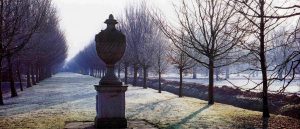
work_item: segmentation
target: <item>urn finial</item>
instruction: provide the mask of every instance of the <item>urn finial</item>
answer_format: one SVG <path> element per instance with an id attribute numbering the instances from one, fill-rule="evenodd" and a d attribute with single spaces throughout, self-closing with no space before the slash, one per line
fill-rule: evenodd
<path id="1" fill-rule="evenodd" d="M 111 13 L 109 16 L 109 19 L 114 19 L 113 15 Z"/>
<path id="2" fill-rule="evenodd" d="M 114 18 L 114 17 L 111 13 L 109 16 L 109 20 L 108 18 L 104 23 L 106 23 L 108 25 L 113 25 L 113 26 L 118 23 Z"/>

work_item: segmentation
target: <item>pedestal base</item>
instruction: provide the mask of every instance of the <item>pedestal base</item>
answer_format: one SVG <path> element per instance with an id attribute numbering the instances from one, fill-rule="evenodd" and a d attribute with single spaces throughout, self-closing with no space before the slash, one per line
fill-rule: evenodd
<path id="1" fill-rule="evenodd" d="M 125 91 L 127 90 L 127 86 L 123 85 L 118 85 L 120 86 L 114 85 L 95 85 L 95 89 L 97 90 L 96 103 L 96 109 L 97 115 L 95 118 L 95 127 L 98 128 L 126 128 L 127 126 L 127 121 L 125 117 Z"/>
<path id="2" fill-rule="evenodd" d="M 98 128 L 94 127 L 94 122 L 88 121 L 76 121 L 72 122 L 66 122 L 64 129 L 96 129 Z M 157 128 L 153 125 L 145 121 L 141 120 L 128 120 L 127 123 L 127 128 L 120 128 L 123 129 L 159 129 Z M 121 129 L 119 128 L 113 128 L 116 129 Z"/>
<path id="3" fill-rule="evenodd" d="M 95 127 L 98 128 L 127 128 L 127 122 L 126 118 L 100 118 L 96 117 L 95 120 Z"/>

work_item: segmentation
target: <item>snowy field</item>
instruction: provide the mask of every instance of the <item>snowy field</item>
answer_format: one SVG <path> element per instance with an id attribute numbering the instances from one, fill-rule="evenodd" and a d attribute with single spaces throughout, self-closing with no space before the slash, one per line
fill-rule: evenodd
<path id="1" fill-rule="evenodd" d="M 260 83 L 262 82 L 261 77 L 257 76 L 258 77 L 251 77 L 251 80 L 253 81 L 249 81 L 244 77 L 248 77 L 250 75 L 246 74 L 240 74 L 239 76 L 236 74 L 232 74 L 231 73 L 230 78 L 231 79 L 225 80 L 214 81 L 214 85 L 220 87 L 224 86 L 224 85 L 232 87 L 238 87 L 242 89 L 243 90 L 251 89 L 256 86 L 256 83 Z M 205 85 L 208 85 L 208 77 L 203 75 L 204 74 L 197 74 L 197 79 L 193 79 L 192 76 L 192 74 L 187 74 L 183 76 L 183 82 L 194 83 Z M 290 85 L 286 88 L 284 92 L 289 93 L 296 93 L 300 94 L 300 77 L 297 77 L 297 79 L 293 80 Z M 168 74 L 164 74 L 163 73 L 162 78 L 170 81 L 178 81 L 179 83 L 179 74 L 177 73 L 169 73 Z M 283 81 L 276 81 L 270 86 L 269 87 L 269 91 L 272 92 L 276 92 L 281 89 L 283 85 Z M 157 75 L 151 74 L 149 74 L 149 78 L 156 79 L 158 78 Z M 254 91 L 262 91 L 262 86 L 260 86 L 253 90 Z M 124 77 L 124 74 L 121 73 L 121 77 Z M 220 75 L 221 78 L 226 78 L 222 75 Z"/>
<path id="2" fill-rule="evenodd" d="M 256 86 L 256 83 L 260 83 L 262 81 L 258 79 L 254 79 L 251 81 L 247 81 L 249 80 L 236 78 L 234 79 L 229 79 L 229 81 L 225 80 L 215 81 L 214 84 L 215 86 L 220 87 L 224 86 L 225 85 L 231 87 L 238 87 L 244 89 L 244 90 L 251 89 Z M 285 89 L 285 92 L 290 93 L 296 93 L 300 94 L 300 81 L 298 80 L 294 81 Z M 204 85 L 208 85 L 208 79 L 206 78 L 199 78 L 195 79 L 189 78 L 185 78 L 184 77 L 183 82 L 196 83 Z M 276 92 L 281 89 L 283 82 L 276 81 L 270 86 L 269 87 L 269 91 L 272 92 Z M 179 78 L 166 77 L 165 79 L 171 81 L 179 81 Z M 258 86 L 254 91 L 258 91 L 256 92 L 262 91 L 262 86 Z M 255 82 L 252 82 L 253 81 Z M 235 85 L 232 85 L 233 84 Z"/>
<path id="3" fill-rule="evenodd" d="M 216 86 L 221 87 L 225 85 L 231 87 L 238 87 L 242 89 L 242 90 L 246 90 L 251 89 L 256 86 L 257 83 L 261 83 L 262 82 L 261 77 L 250 77 L 252 81 L 248 81 L 245 77 L 247 77 L 250 75 L 246 74 L 240 74 L 239 76 L 236 74 L 230 74 L 230 79 L 226 80 L 222 80 L 216 81 L 215 79 L 214 84 Z M 183 76 L 183 82 L 194 83 L 205 85 L 208 85 L 208 77 L 203 75 L 204 74 L 197 74 L 197 78 L 195 79 L 192 78 L 192 74 L 187 74 Z M 284 92 L 289 93 L 295 93 L 300 94 L 300 77 L 298 76 L 297 75 L 297 79 L 293 80 L 290 85 L 286 88 Z M 167 74 L 162 74 L 162 78 L 166 80 L 173 81 L 178 81 L 179 83 L 179 74 L 177 73 L 169 73 Z M 276 81 L 270 86 L 269 87 L 269 91 L 272 92 L 276 92 L 282 88 L 284 82 L 282 81 Z M 153 79 L 157 79 L 159 77 L 155 74 L 149 74 L 149 78 Z M 262 86 L 258 86 L 254 91 L 261 92 L 262 90 Z M 121 74 L 120 78 L 124 78 L 124 74 L 122 72 Z M 226 78 L 222 75 L 220 75 L 221 78 Z M 132 75 L 129 76 L 132 77 Z"/>
<path id="4" fill-rule="evenodd" d="M 0 106 L 0 128 L 3 129 L 27 128 L 40 129 L 59 129 L 63 128 L 66 121 L 93 121 L 96 114 L 95 111 L 95 97 L 96 93 L 93 86 L 98 83 L 99 79 L 83 75 L 71 73 L 59 73 L 51 78 L 43 81 L 37 85 L 22 92 L 20 92 L 19 97 L 5 99 L 6 106 Z M 247 110 L 223 104 L 216 103 L 214 106 L 208 106 L 206 101 L 188 97 L 178 98 L 176 95 L 166 92 L 160 94 L 155 90 L 129 86 L 128 90 L 126 93 L 126 118 L 132 120 L 136 119 L 148 121 L 160 128 L 180 129 L 203 128 L 246 128 L 261 127 L 261 113 L 259 112 Z M 280 120 L 280 127 L 287 128 L 300 128 L 299 124 L 300 120 L 294 119 L 289 117 L 272 115 L 269 122 L 269 126 L 277 128 Z"/>

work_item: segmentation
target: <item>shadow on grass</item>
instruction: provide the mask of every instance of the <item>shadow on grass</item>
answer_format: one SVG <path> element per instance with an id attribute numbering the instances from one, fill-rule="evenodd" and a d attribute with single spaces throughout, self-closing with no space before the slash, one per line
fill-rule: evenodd
<path id="1" fill-rule="evenodd" d="M 263 129 L 268 129 L 269 118 L 263 118 L 263 122 L 262 123 Z"/>
<path id="2" fill-rule="evenodd" d="M 175 97 L 173 98 L 169 98 L 167 99 L 154 102 L 145 104 L 141 104 L 138 106 L 137 107 L 132 114 L 131 114 L 126 117 L 131 118 L 134 116 L 138 115 L 142 113 L 145 113 L 143 112 L 149 110 L 153 111 L 160 103 L 163 103 L 169 101 L 173 99 L 177 98 L 179 97 Z M 165 108 L 165 112 L 163 113 L 167 113 L 166 112 L 171 110 L 171 107 L 163 107 Z"/>
<path id="3" fill-rule="evenodd" d="M 191 119 L 193 118 L 200 113 L 211 106 L 212 105 L 207 105 L 194 112 L 182 119 L 178 122 L 170 125 L 165 128 L 168 129 L 179 129 L 181 125 L 186 123 L 187 122 Z"/>

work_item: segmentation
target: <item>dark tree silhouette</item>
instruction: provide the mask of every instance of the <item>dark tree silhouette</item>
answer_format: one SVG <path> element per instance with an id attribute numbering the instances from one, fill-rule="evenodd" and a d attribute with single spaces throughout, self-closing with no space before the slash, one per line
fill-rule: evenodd
<path id="1" fill-rule="evenodd" d="M 229 4 L 245 18 L 251 23 L 251 28 L 244 28 L 253 33 L 253 34 L 256 39 L 254 42 L 248 43 L 243 44 L 243 48 L 250 50 L 254 57 L 259 61 L 260 65 L 256 70 L 261 71 L 262 77 L 262 82 L 257 85 L 258 86 L 262 84 L 263 88 L 262 94 L 263 104 L 262 109 L 263 107 L 263 117 L 267 118 L 269 117 L 268 90 L 269 83 L 268 74 L 268 69 L 266 57 L 266 52 L 268 51 L 267 46 L 267 42 L 273 41 L 267 35 L 278 26 L 283 22 L 283 19 L 298 15 L 300 15 L 300 12 L 294 12 L 294 10 L 290 10 L 288 9 L 300 8 L 296 6 L 285 7 L 281 3 L 281 6 L 277 7 L 274 5 L 273 0 L 230 0 Z M 284 10 L 284 13 L 279 13 L 279 10 Z"/>
<path id="2" fill-rule="evenodd" d="M 43 67 L 57 67 L 58 64 L 61 65 L 66 57 L 67 48 L 63 33 L 59 29 L 58 22 L 56 14 L 55 9 L 51 4 L 51 0 L 42 0 L 38 1 L 34 0 L 18 0 L 14 1 L 10 0 L 0 0 L 0 64 L 5 64 L 8 68 L 8 72 L 12 97 L 17 96 L 17 90 L 15 87 L 15 82 L 14 77 L 18 76 L 18 79 L 21 85 L 22 74 L 27 74 L 27 87 L 31 87 L 31 81 L 35 81 L 38 82 L 37 77 L 42 77 L 36 74 L 38 70 L 33 70 L 37 67 L 35 63 L 39 61 L 43 62 Z M 0 75 L 0 104 L 3 104 L 2 90 L 1 89 L 2 75 Z M 0 73 L 2 74 L 3 67 L 0 66 Z M 6 62 L 2 62 L 4 58 L 7 58 Z M 30 74 L 32 74 L 32 77 L 30 81 Z M 21 90 L 23 90 L 23 86 L 21 86 Z M 42 74 L 42 71 L 37 73 Z M 42 57 L 37 59 L 40 55 Z M 38 51 L 42 51 L 39 54 Z M 15 68 L 17 72 L 15 74 Z"/>

